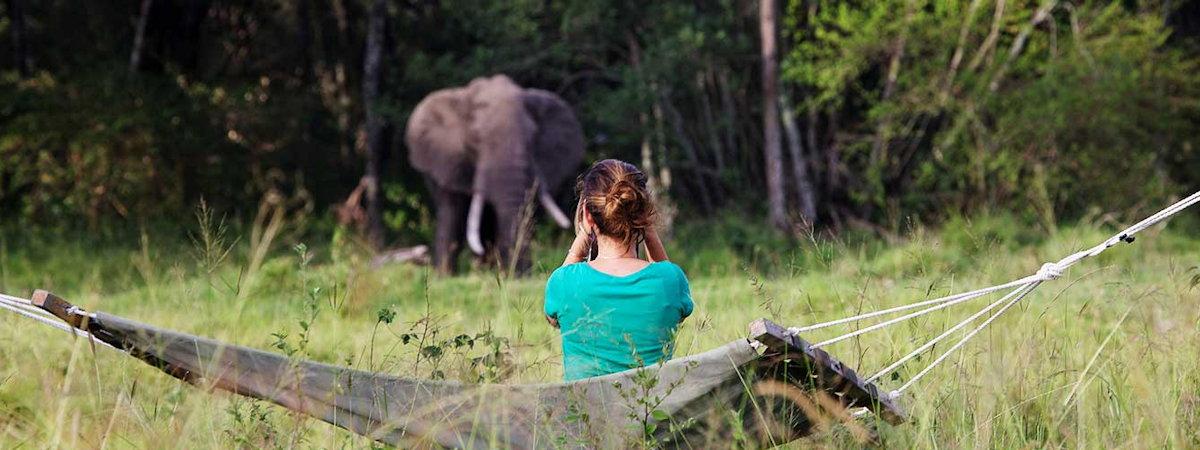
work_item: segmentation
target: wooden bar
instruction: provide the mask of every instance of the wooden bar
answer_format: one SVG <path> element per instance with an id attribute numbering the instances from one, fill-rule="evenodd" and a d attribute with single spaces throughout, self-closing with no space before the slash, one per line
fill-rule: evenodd
<path id="1" fill-rule="evenodd" d="M 65 321 L 73 327 L 78 328 L 83 328 L 87 316 L 72 311 L 73 305 L 61 298 L 45 290 L 37 289 L 31 297 L 32 304 L 42 309 Z"/>
<path id="2" fill-rule="evenodd" d="M 811 348 L 810 344 L 796 335 L 788 333 L 785 328 L 766 319 L 758 319 L 749 325 L 751 339 L 760 343 L 767 347 L 767 357 L 775 357 L 790 368 L 803 372 L 793 379 L 811 380 L 805 389 L 811 391 L 821 390 L 839 400 L 844 408 L 866 407 L 889 423 L 898 424 L 906 421 L 906 416 L 885 391 L 859 377 L 853 370 L 823 350 Z"/>

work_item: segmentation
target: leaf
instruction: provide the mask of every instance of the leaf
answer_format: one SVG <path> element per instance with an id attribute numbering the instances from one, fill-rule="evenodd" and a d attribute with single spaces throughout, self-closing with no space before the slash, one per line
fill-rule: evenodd
<path id="1" fill-rule="evenodd" d="M 644 429 L 647 436 L 653 435 L 656 430 L 657 430 L 659 424 L 651 422 L 653 423 L 648 423 L 646 424 Z"/>
<path id="2" fill-rule="evenodd" d="M 653 411 L 652 410 L 651 415 L 653 419 L 660 422 L 669 420 L 670 418 L 669 414 L 664 411 L 660 409 L 657 409 Z"/>
<path id="3" fill-rule="evenodd" d="M 383 323 L 387 324 L 391 324 L 394 320 L 397 312 L 389 308 L 385 307 L 377 310 L 377 321 Z"/>
<path id="4" fill-rule="evenodd" d="M 440 357 L 443 353 L 443 349 L 440 347 L 431 345 L 425 347 L 421 349 L 421 354 L 426 357 L 431 358 L 436 358 Z"/>

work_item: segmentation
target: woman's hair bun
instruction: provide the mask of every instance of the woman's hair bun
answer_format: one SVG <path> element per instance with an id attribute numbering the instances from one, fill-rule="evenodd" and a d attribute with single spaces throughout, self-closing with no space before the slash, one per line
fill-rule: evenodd
<path id="1" fill-rule="evenodd" d="M 641 238 L 646 228 L 652 226 L 655 210 L 647 188 L 647 178 L 637 167 L 625 162 L 613 159 L 608 159 L 597 163 L 580 177 L 576 187 L 585 208 L 591 215 L 601 234 L 615 238 L 628 245 Z"/>

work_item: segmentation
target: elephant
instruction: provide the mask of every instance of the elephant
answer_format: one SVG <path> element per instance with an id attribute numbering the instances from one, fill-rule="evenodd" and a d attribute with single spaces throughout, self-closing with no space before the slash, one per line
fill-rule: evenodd
<path id="1" fill-rule="evenodd" d="M 503 74 L 473 79 L 467 86 L 442 89 L 429 94 L 413 110 L 408 121 L 405 136 L 410 164 L 423 174 L 435 206 L 436 224 L 433 259 L 436 270 L 443 274 L 451 274 L 464 237 L 471 251 L 480 257 L 493 256 L 503 270 L 513 269 L 523 274 L 530 266 L 527 243 L 532 236 L 530 227 L 521 224 L 528 198 L 535 198 L 553 220 L 564 229 L 571 227 L 571 221 L 554 201 L 554 192 L 573 176 L 583 159 L 585 142 L 582 128 L 570 106 L 556 94 L 544 90 L 523 88 Z M 490 248 L 485 246 L 485 234 L 489 236 Z"/>

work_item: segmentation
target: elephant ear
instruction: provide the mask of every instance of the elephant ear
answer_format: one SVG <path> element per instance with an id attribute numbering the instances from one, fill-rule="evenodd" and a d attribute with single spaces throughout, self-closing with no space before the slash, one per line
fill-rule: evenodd
<path id="1" fill-rule="evenodd" d="M 407 124 L 405 137 L 408 148 L 409 162 L 413 167 L 427 175 L 442 188 L 463 192 L 470 192 L 474 171 L 474 155 L 466 143 L 470 112 L 469 100 L 463 87 L 435 91 L 422 100 L 413 111 Z"/>
<path id="2" fill-rule="evenodd" d="M 537 131 L 533 141 L 532 157 L 536 168 L 547 184 L 548 189 L 552 191 L 556 189 L 566 180 L 575 176 L 584 155 L 585 140 L 581 126 L 570 106 L 560 97 L 554 93 L 538 89 L 525 89 L 523 97 L 526 109 L 537 124 Z"/>

